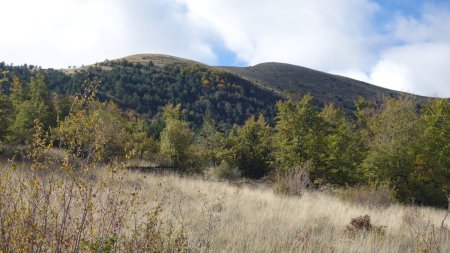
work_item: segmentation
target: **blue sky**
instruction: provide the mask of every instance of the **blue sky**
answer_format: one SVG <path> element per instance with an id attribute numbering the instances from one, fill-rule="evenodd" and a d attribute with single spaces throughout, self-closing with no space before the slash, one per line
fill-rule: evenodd
<path id="1" fill-rule="evenodd" d="M 16 0 L 12 1 L 0 0 L 3 20 L 9 20 L 3 28 L 0 43 L 0 61 L 17 64 L 28 63 L 45 67 L 62 68 L 69 66 L 78 66 L 140 53 L 157 53 L 168 54 L 192 59 L 213 65 L 247 66 L 269 61 L 286 62 L 357 79 L 393 89 L 431 96 L 450 97 L 450 39 L 450 0 L 280 0 L 45 0 Z"/>

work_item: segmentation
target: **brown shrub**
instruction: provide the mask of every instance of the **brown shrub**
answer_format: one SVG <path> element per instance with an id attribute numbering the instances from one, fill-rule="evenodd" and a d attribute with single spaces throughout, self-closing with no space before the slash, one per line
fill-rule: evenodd
<path id="1" fill-rule="evenodd" d="M 337 191 L 337 195 L 342 199 L 351 203 L 362 206 L 366 206 L 372 208 L 384 208 L 389 206 L 395 203 L 394 190 L 390 186 L 383 184 L 379 185 L 370 185 L 344 189 L 344 190 Z"/>
<path id="2" fill-rule="evenodd" d="M 403 224 L 410 233 L 414 236 L 416 244 L 416 248 L 417 252 L 430 253 L 437 252 L 441 252 L 441 237 L 448 237 L 450 235 L 445 227 L 440 228 L 442 229 L 437 229 L 435 225 L 431 224 L 430 220 L 426 220 L 416 207 L 406 211 L 402 218 Z"/>
<path id="3" fill-rule="evenodd" d="M 363 215 L 365 216 L 360 216 L 356 218 L 352 218 L 349 226 L 348 224 L 346 230 L 349 231 L 353 232 L 366 231 L 370 231 L 372 230 L 372 226 L 369 215 Z"/>
<path id="4" fill-rule="evenodd" d="M 101 177 L 97 177 L 95 172 L 100 168 L 94 163 L 86 164 L 86 167 L 78 168 L 66 161 L 59 168 L 57 163 L 50 161 L 41 162 L 37 159 L 33 159 L 33 164 L 26 166 L 32 169 L 21 169 L 12 161 L 4 166 L 0 166 L 0 231 L 0 252 L 179 252 L 187 250 L 187 241 L 182 227 L 178 230 L 161 217 L 163 206 L 143 203 L 138 196 L 143 192 L 137 187 L 131 188 L 125 180 L 123 172 L 117 172 L 116 168 L 112 167 Z M 38 158 L 45 152 L 38 147 L 35 153 Z"/>
<path id="5" fill-rule="evenodd" d="M 309 177 L 312 166 L 312 162 L 307 162 L 301 165 L 296 166 L 281 174 L 277 178 L 275 188 L 276 193 L 301 196 L 305 191 L 310 182 L 310 177 Z"/>
<path id="6" fill-rule="evenodd" d="M 371 220 L 369 215 L 363 215 L 365 216 L 361 216 L 354 218 L 351 219 L 350 225 L 347 225 L 346 230 L 345 230 L 348 235 L 352 237 L 356 236 L 359 233 L 374 233 L 378 235 L 385 235 L 385 227 L 383 226 L 378 226 L 371 224 Z"/>

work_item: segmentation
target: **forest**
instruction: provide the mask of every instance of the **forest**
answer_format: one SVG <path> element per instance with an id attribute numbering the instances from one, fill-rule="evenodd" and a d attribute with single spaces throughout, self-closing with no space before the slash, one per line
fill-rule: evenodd
<path id="1" fill-rule="evenodd" d="M 77 157 L 94 161 L 108 162 L 132 158 L 151 161 L 183 173 L 200 173 L 212 172 L 223 178 L 245 178 L 266 180 L 274 183 L 275 191 L 282 194 L 296 194 L 299 180 L 307 176 L 307 187 L 313 189 L 328 187 L 385 186 L 393 190 L 396 199 L 401 202 L 440 207 L 446 207 L 450 184 L 450 102 L 445 99 L 432 99 L 418 102 L 414 97 L 386 98 L 381 103 L 361 98 L 354 103 L 357 109 L 351 116 L 332 104 L 319 108 L 311 95 L 305 95 L 299 100 L 282 98 L 251 86 L 229 74 L 209 71 L 198 66 L 190 67 L 172 66 L 161 71 L 151 65 L 132 67 L 125 61 L 104 71 L 100 66 L 88 68 L 70 76 L 55 70 L 41 70 L 33 66 L 12 67 L 2 64 L 3 76 L 0 91 L 0 131 L 1 151 L 5 157 L 17 147 L 28 147 L 34 145 L 37 133 L 46 145 L 66 150 Z"/>
<path id="2" fill-rule="evenodd" d="M 87 86 L 96 86 L 96 97 L 101 101 L 112 101 L 125 110 L 132 110 L 148 119 L 155 118 L 154 125 L 158 127 L 158 119 L 162 119 L 162 108 L 168 104 L 182 104 L 181 112 L 183 116 L 191 122 L 193 127 L 198 128 L 202 121 L 204 114 L 209 111 L 221 129 L 229 129 L 235 124 L 242 124 L 249 116 L 262 113 L 272 120 L 275 114 L 275 103 L 282 97 L 253 85 L 248 81 L 223 71 L 209 69 L 196 65 L 188 67 L 175 63 L 162 67 L 157 67 L 151 62 L 145 65 L 138 63 L 131 63 L 125 60 L 104 62 L 78 70 L 71 74 L 58 70 L 48 69 L 43 70 L 33 66 L 10 66 L 0 63 L 0 70 L 7 70 L 10 81 L 15 75 L 22 80 L 29 81 L 34 72 L 38 70 L 43 76 L 50 92 L 60 95 L 70 95 L 83 93 Z M 13 84 L 5 79 L 4 88 L 8 92 Z"/>

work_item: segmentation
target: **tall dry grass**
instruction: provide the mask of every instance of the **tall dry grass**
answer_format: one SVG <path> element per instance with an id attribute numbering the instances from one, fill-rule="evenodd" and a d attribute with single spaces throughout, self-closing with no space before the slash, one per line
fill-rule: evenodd
<path id="1" fill-rule="evenodd" d="M 223 252 L 290 252 L 294 251 L 309 252 L 409 252 L 426 251 L 430 247 L 419 241 L 431 239 L 436 252 L 450 252 L 450 233 L 446 230 L 439 230 L 440 223 L 445 215 L 444 211 L 430 208 L 395 205 L 385 208 L 370 208 L 350 204 L 330 195 L 318 192 L 306 192 L 301 198 L 275 195 L 270 188 L 238 187 L 222 182 L 208 182 L 200 179 L 182 178 L 173 175 L 159 176 L 152 175 L 143 180 L 138 180 L 140 174 L 131 174 L 132 182 L 138 181 L 141 187 L 147 189 L 147 199 L 160 189 L 165 195 L 165 204 L 173 214 L 183 215 L 186 232 L 191 248 L 200 251 Z M 383 233 L 361 233 L 351 237 L 345 231 L 352 218 L 366 214 L 370 215 L 372 224 L 386 231 Z M 414 225 L 420 227 L 419 231 L 413 229 Z"/>
<path id="2" fill-rule="evenodd" d="M 306 191 L 301 197 L 276 195 L 270 187 L 262 185 L 256 186 L 237 186 L 223 182 L 206 181 L 200 178 L 145 173 L 122 170 L 114 166 L 99 167 L 73 175 L 62 170 L 51 172 L 37 169 L 33 171 L 16 165 L 4 164 L 0 170 L 1 183 L 0 190 L 0 251 L 9 252 L 177 252 L 185 251 L 200 252 L 450 252 L 450 231 L 439 227 L 446 212 L 432 208 L 392 205 L 386 208 L 366 207 L 345 202 L 334 196 L 319 192 Z M 347 232 L 351 219 L 362 215 L 369 215 L 371 224 L 378 230 Z"/>

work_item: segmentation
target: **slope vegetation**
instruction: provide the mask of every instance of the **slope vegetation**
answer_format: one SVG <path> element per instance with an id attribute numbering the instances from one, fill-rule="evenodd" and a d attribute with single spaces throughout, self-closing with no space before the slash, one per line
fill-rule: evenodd
<path id="1" fill-rule="evenodd" d="M 328 103 L 333 103 L 342 107 L 349 111 L 355 110 L 354 100 L 361 96 L 370 99 L 378 100 L 384 97 L 398 97 L 404 93 L 387 89 L 345 77 L 326 73 L 294 65 L 279 63 L 263 63 L 249 67 L 219 67 L 219 68 L 249 80 L 254 83 L 281 93 L 300 96 L 307 94 L 312 94 L 321 105 Z"/>
<path id="2" fill-rule="evenodd" d="M 50 90 L 59 94 L 70 95 L 83 92 L 87 84 L 97 83 L 99 99 L 115 101 L 122 109 L 131 109 L 149 118 L 159 115 L 163 106 L 169 103 L 181 105 L 183 115 L 195 126 L 201 124 L 204 113 L 209 111 L 220 124 L 222 128 L 229 128 L 235 124 L 241 124 L 252 115 L 264 114 L 270 123 L 274 123 L 275 107 L 276 101 L 289 97 L 297 99 L 307 94 L 314 96 L 315 105 L 321 107 L 332 102 L 351 114 L 355 109 L 354 100 L 361 96 L 373 100 L 380 100 L 385 97 L 400 97 L 401 92 L 386 89 L 348 78 L 289 64 L 275 63 L 265 63 L 250 67 L 214 67 L 187 59 L 159 54 L 139 54 L 118 59 L 62 70 L 46 69 L 42 70 Z M 9 70 L 10 80 L 15 74 L 27 83 L 32 73 L 37 69 L 33 66 L 11 66 L 1 63 L 0 70 Z M 10 84 L 4 83 L 7 90 Z"/>

